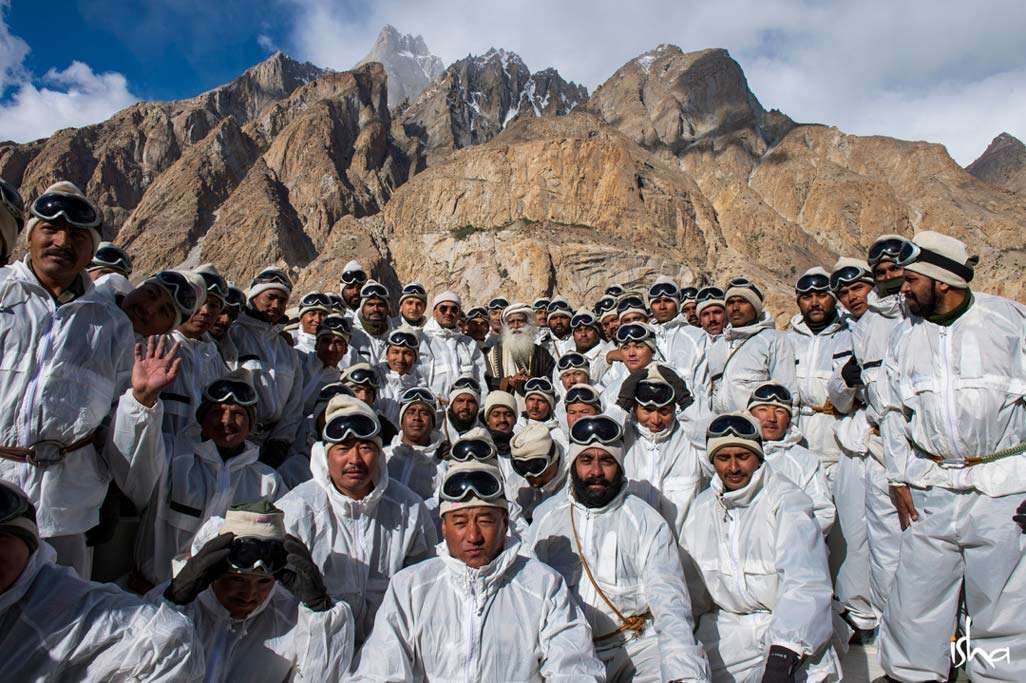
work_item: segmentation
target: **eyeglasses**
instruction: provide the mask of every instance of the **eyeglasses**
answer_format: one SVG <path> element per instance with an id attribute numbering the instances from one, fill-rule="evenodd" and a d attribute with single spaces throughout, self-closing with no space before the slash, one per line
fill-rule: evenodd
<path id="1" fill-rule="evenodd" d="M 351 271 L 343 272 L 341 276 L 341 281 L 348 285 L 361 284 L 367 281 L 367 274 L 362 270 Z"/>
<path id="2" fill-rule="evenodd" d="M 826 292 L 830 290 L 830 283 L 829 276 L 819 273 L 803 275 L 796 284 L 795 291 L 799 294 L 804 294 L 816 291 L 821 292 Z"/>
<path id="3" fill-rule="evenodd" d="M 354 396 L 352 390 L 348 387 L 340 383 L 330 383 L 321 388 L 318 394 L 317 402 L 326 402 L 335 396 L 339 395 Z"/>
<path id="4" fill-rule="evenodd" d="M 334 416 L 325 426 L 322 433 L 324 441 L 332 443 L 340 443 L 350 438 L 361 440 L 370 440 L 380 432 L 380 426 L 377 420 L 361 413 L 345 415 Z"/>
<path id="5" fill-rule="evenodd" d="M 550 303 L 550 299 L 540 298 L 533 301 L 532 308 L 536 310 L 543 309 L 547 309 Z"/>
<path id="6" fill-rule="evenodd" d="M 577 329 L 583 327 L 593 327 L 597 324 L 595 318 L 592 314 L 585 312 L 581 312 L 574 315 L 571 320 L 571 329 Z"/>
<path id="7" fill-rule="evenodd" d="M 474 307 L 467 311 L 466 315 L 467 321 L 480 318 L 484 319 L 488 319 L 488 311 L 483 307 Z"/>
<path id="8" fill-rule="evenodd" d="M 696 301 L 699 303 L 710 300 L 724 300 L 725 294 L 723 290 L 717 287 L 705 287 L 698 291 Z"/>
<path id="9" fill-rule="evenodd" d="M 611 296 L 603 296 L 598 300 L 594 306 L 595 314 L 600 316 L 603 314 L 616 308 L 617 302 L 615 298 Z"/>
<path id="10" fill-rule="evenodd" d="M 229 286 L 226 292 L 225 299 L 225 307 L 231 309 L 240 309 L 245 301 L 245 293 L 238 288 Z"/>
<path id="11" fill-rule="evenodd" d="M 406 285 L 402 288 L 400 298 L 404 298 L 412 296 L 426 300 L 427 296 L 426 289 L 418 283 L 411 283 Z"/>
<path id="12" fill-rule="evenodd" d="M 130 275 L 132 271 L 132 267 L 131 260 L 124 251 L 117 247 L 113 246 L 103 246 L 96 251 L 91 261 L 91 266 L 99 266 L 111 268 L 120 271 L 126 275 Z"/>
<path id="13" fill-rule="evenodd" d="M 909 241 L 899 238 L 888 238 L 873 243 L 868 252 L 868 262 L 871 267 L 875 267 L 880 262 L 884 260 L 892 260 L 897 261 L 902 248 Z"/>
<path id="14" fill-rule="evenodd" d="M 331 309 L 331 301 L 327 294 L 318 292 L 307 293 L 301 300 L 300 303 L 300 309 L 306 309 L 318 307 L 327 309 Z"/>
<path id="15" fill-rule="evenodd" d="M 846 285 L 859 281 L 861 279 L 871 276 L 869 272 L 863 268 L 855 266 L 847 266 L 833 272 L 830 276 L 830 288 L 835 291 Z"/>
<path id="16" fill-rule="evenodd" d="M 400 403 L 405 404 L 416 402 L 421 402 L 429 404 L 433 409 L 436 404 L 436 398 L 429 389 L 422 387 L 412 387 L 403 392 L 400 398 Z"/>
<path id="17" fill-rule="evenodd" d="M 623 295 L 625 291 L 623 287 L 618 285 L 611 285 L 605 289 L 604 294 L 614 297 L 618 297 Z"/>
<path id="18" fill-rule="evenodd" d="M 792 394 L 787 388 L 779 384 L 767 383 L 759 386 L 753 392 L 749 404 L 756 401 L 776 401 L 790 405 L 792 402 Z"/>
<path id="19" fill-rule="evenodd" d="M 277 540 L 251 537 L 236 537 L 229 546 L 227 561 L 230 567 L 237 572 L 250 573 L 275 574 L 285 567 L 287 563 L 287 554 L 281 541 Z"/>
<path id="20" fill-rule="evenodd" d="M 675 284 L 667 282 L 657 283 L 651 286 L 648 293 L 650 300 L 657 300 L 663 298 L 678 300 L 681 292 Z"/>
<path id="21" fill-rule="evenodd" d="M 601 400 L 597 391 L 588 385 L 584 387 L 575 387 L 570 389 L 567 393 L 564 400 L 564 404 L 569 405 L 575 403 L 582 403 L 595 406 L 601 408 Z"/>
<path id="22" fill-rule="evenodd" d="M 245 382 L 229 379 L 219 379 L 208 385 L 204 391 L 204 398 L 209 401 L 219 403 L 231 401 L 243 406 L 255 405 L 258 399 L 254 388 Z"/>
<path id="23" fill-rule="evenodd" d="M 622 429 L 618 422 L 607 416 L 600 415 L 598 416 L 586 416 L 577 420 L 572 427 L 570 433 L 571 441 L 580 445 L 587 445 L 598 442 L 607 445 L 614 443 L 622 438 Z"/>
<path id="24" fill-rule="evenodd" d="M 640 342 L 649 339 L 653 336 L 651 331 L 641 324 L 633 323 L 629 323 L 618 328 L 616 334 L 616 340 L 618 344 L 623 345 L 629 342 Z"/>
<path id="25" fill-rule="evenodd" d="M 101 217 L 92 204 L 82 197 L 61 193 L 46 193 L 37 198 L 31 205 L 30 212 L 39 219 L 49 222 L 62 218 L 68 223 L 77 228 L 86 229 L 92 229 L 98 227 L 101 222 Z"/>
<path id="26" fill-rule="evenodd" d="M 759 439 L 759 428 L 750 420 L 742 416 L 727 414 L 715 418 L 710 424 L 707 430 L 707 437 L 720 437 L 728 435 L 732 435 L 748 439 Z"/>
<path id="27" fill-rule="evenodd" d="M 9 213 L 16 223 L 17 231 L 20 232 L 24 225 L 24 206 L 22 198 L 16 189 L 5 181 L 0 178 L 0 205 Z"/>
<path id="28" fill-rule="evenodd" d="M 34 508 L 27 498 L 21 496 L 9 487 L 0 485 L 0 524 L 6 523 L 20 517 L 27 517 L 34 522 L 36 520 Z"/>
<path id="29" fill-rule="evenodd" d="M 394 331 L 388 336 L 387 343 L 390 346 L 401 347 L 418 350 L 420 345 L 417 336 L 408 332 L 398 331 Z"/>
<path id="30" fill-rule="evenodd" d="M 460 310 L 460 306 L 455 304 L 440 304 L 435 308 L 443 314 L 458 314 Z"/>
<path id="31" fill-rule="evenodd" d="M 550 459 L 543 457 L 534 457 L 536 458 L 523 459 L 511 458 L 511 466 L 516 473 L 523 477 L 529 476 L 534 477 L 540 476 L 550 464 Z"/>
<path id="32" fill-rule="evenodd" d="M 360 299 L 366 299 L 375 297 L 387 300 L 388 292 L 387 288 L 379 283 L 370 283 L 363 286 L 360 291 Z"/>
<path id="33" fill-rule="evenodd" d="M 502 498 L 504 494 L 502 484 L 492 472 L 483 470 L 456 470 L 446 477 L 439 492 L 440 499 L 452 502 L 465 502 L 475 497 L 482 500 L 491 501 Z"/>
<path id="34" fill-rule="evenodd" d="M 547 378 L 541 377 L 535 377 L 527 380 L 524 385 L 525 393 L 537 392 L 550 394 L 554 393 L 552 384 Z"/>
<path id="35" fill-rule="evenodd" d="M 582 354 L 575 352 L 570 352 L 560 357 L 557 362 L 557 369 L 561 372 L 573 368 L 583 368 L 590 369 L 590 364 L 587 358 Z"/>
<path id="36" fill-rule="evenodd" d="M 662 407 L 671 404 L 675 398 L 675 392 L 672 386 L 668 384 L 660 382 L 652 382 L 642 381 L 635 387 L 634 399 L 637 404 L 646 407 Z"/>
<path id="37" fill-rule="evenodd" d="M 356 368 L 349 371 L 341 380 L 347 384 L 368 385 L 377 388 L 379 384 L 377 373 L 373 369 L 361 368 Z"/>
<path id="38" fill-rule="evenodd" d="M 687 301 L 696 300 L 698 293 L 698 288 L 694 287 L 686 287 L 680 291 L 680 299 L 683 301 Z"/>
<path id="39" fill-rule="evenodd" d="M 647 312 L 647 308 L 643 300 L 637 296 L 629 296 L 620 300 L 617 306 L 617 310 L 621 314 L 629 309 L 639 309 Z"/>
<path id="40" fill-rule="evenodd" d="M 486 461 L 494 457 L 496 453 L 494 447 L 486 441 L 478 439 L 460 440 L 452 447 L 450 454 L 451 459 L 459 462 L 480 461 Z"/>
<path id="41" fill-rule="evenodd" d="M 487 305 L 488 310 L 503 310 L 509 306 L 509 302 L 505 298 L 497 297 L 489 301 Z"/>
<path id="42" fill-rule="evenodd" d="M 481 387 L 478 381 L 472 377 L 463 376 L 455 380 L 452 385 L 452 390 L 461 389 L 469 389 L 480 395 L 481 391 Z"/>
<path id="43" fill-rule="evenodd" d="M 197 303 L 196 292 L 191 283 L 180 273 L 173 271 L 160 271 L 152 279 L 156 282 L 170 294 L 175 304 L 183 314 L 191 315 L 194 311 Z"/>

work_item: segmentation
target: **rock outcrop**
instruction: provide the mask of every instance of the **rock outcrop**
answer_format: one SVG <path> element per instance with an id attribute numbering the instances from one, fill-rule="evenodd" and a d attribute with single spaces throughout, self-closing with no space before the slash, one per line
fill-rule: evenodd
<path id="1" fill-rule="evenodd" d="M 388 81 L 388 103 L 394 107 L 413 100 L 426 88 L 428 84 L 443 73 L 445 69 L 443 62 L 435 55 L 431 54 L 422 36 L 416 36 L 401 34 L 392 25 L 386 25 L 379 34 L 371 50 L 356 66 L 371 62 L 379 62 L 384 66 Z"/>
<path id="2" fill-rule="evenodd" d="M 1026 145 L 1010 134 L 1004 132 L 994 138 L 983 154 L 965 169 L 976 178 L 1013 192 L 1026 194 Z"/>

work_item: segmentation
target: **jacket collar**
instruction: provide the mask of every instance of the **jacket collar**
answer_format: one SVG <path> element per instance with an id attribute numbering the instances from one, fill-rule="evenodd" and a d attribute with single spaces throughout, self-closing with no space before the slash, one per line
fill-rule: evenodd
<path id="1" fill-rule="evenodd" d="M 452 557 L 444 540 L 436 546 L 437 555 L 443 562 L 458 586 L 467 594 L 476 598 L 476 606 L 478 614 L 482 613 L 488 602 L 503 583 L 503 579 L 518 559 L 521 546 L 520 542 L 510 542 L 508 535 L 505 547 L 491 562 L 477 569 L 471 568 L 459 559 Z"/>
<path id="2" fill-rule="evenodd" d="M 723 337 L 729 342 L 738 339 L 747 339 L 764 330 L 775 328 L 775 322 L 768 312 L 764 311 L 762 317 L 747 326 L 739 327 L 734 327 L 728 324 L 723 333 Z"/>
<path id="3" fill-rule="evenodd" d="M 713 477 L 711 484 L 720 505 L 727 510 L 748 507 L 752 504 L 759 493 L 763 490 L 768 468 L 767 463 L 763 462 L 753 474 L 748 484 L 743 488 L 733 491 L 724 491 L 723 483 L 718 475 Z"/>

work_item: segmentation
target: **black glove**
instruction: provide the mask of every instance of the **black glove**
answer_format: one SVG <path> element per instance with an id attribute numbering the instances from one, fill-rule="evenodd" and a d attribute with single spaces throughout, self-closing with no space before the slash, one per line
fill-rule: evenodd
<path id="1" fill-rule="evenodd" d="M 863 382 L 861 376 L 862 369 L 853 355 L 841 369 L 841 376 L 844 380 L 846 385 L 851 388 L 863 386 Z"/>
<path id="2" fill-rule="evenodd" d="M 190 559 L 173 579 L 164 593 L 164 597 L 175 604 L 185 605 L 190 603 L 215 580 L 228 571 L 229 567 L 227 560 L 229 553 L 229 547 L 235 537 L 233 533 L 224 533 L 210 540 Z"/>
<path id="3" fill-rule="evenodd" d="M 1015 514 L 1012 519 L 1017 523 L 1025 534 L 1026 532 L 1026 498 L 1018 507 Z"/>
<path id="4" fill-rule="evenodd" d="M 634 395 L 638 384 L 648 377 L 650 368 L 646 366 L 630 373 L 621 385 L 621 389 L 617 397 L 616 405 L 629 412 L 634 404 Z M 681 409 L 687 408 L 694 400 L 683 379 L 671 368 L 667 365 L 657 364 L 658 372 L 669 385 L 674 389 L 675 401 Z"/>
<path id="5" fill-rule="evenodd" d="M 277 440 L 268 440 L 263 443 L 260 451 L 259 460 L 263 463 L 274 469 L 279 468 L 289 454 L 290 445 L 287 441 Z"/>
<path id="6" fill-rule="evenodd" d="M 800 661 L 800 655 L 782 646 L 773 645 L 770 649 L 763 677 L 761 683 L 790 683 L 793 679 L 793 674 Z"/>
<path id="7" fill-rule="evenodd" d="M 329 610 L 334 604 L 325 587 L 321 573 L 313 560 L 309 551 L 302 541 L 288 534 L 283 542 L 287 555 L 286 565 L 275 574 L 276 579 L 309 609 L 320 612 Z"/>

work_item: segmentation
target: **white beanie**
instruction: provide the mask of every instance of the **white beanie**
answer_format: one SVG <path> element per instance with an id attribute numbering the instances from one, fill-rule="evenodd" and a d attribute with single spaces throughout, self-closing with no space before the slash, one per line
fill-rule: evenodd
<path id="1" fill-rule="evenodd" d="M 764 308 L 762 294 L 754 286 L 734 285 L 728 288 L 725 293 L 724 302 L 735 296 L 743 298 L 747 301 L 754 307 L 757 318 L 763 314 Z"/>
<path id="2" fill-rule="evenodd" d="M 95 204 L 87 198 L 81 190 L 73 183 L 69 181 L 63 180 L 50 185 L 40 196 L 47 194 L 59 194 L 75 196 L 84 200 L 91 206 L 98 216 L 101 215 Z M 94 253 L 98 248 L 101 241 L 100 229 L 102 222 L 94 228 L 88 228 L 92 241 L 92 249 Z M 26 235 L 30 236 L 34 227 L 42 221 L 34 215 L 31 215 L 26 222 L 25 226 L 26 230 Z"/>
<path id="3" fill-rule="evenodd" d="M 698 303 L 696 307 L 696 315 L 700 315 L 704 309 L 714 306 L 717 306 L 721 308 L 725 308 L 725 299 L 721 298 L 708 298 Z"/>
<path id="4" fill-rule="evenodd" d="M 382 445 L 382 440 L 380 432 L 380 421 L 374 410 L 364 402 L 354 397 L 343 394 L 339 394 L 332 397 L 325 410 L 325 417 L 324 424 L 327 425 L 334 417 L 359 414 L 372 418 L 379 426 L 379 432 L 371 439 L 380 449 Z"/>
<path id="5" fill-rule="evenodd" d="M 913 272 L 960 289 L 967 289 L 974 275 L 974 268 L 979 260 L 977 256 L 969 256 L 966 245 L 958 239 L 933 231 L 924 231 L 915 235 L 912 242 L 920 248 L 921 252 L 913 262 L 904 266 L 905 270 Z"/>
<path id="6" fill-rule="evenodd" d="M 471 395 L 480 406 L 480 394 L 471 387 L 469 386 L 458 387 L 452 388 L 448 394 L 448 403 L 451 404 L 455 398 L 461 395 Z"/>
<path id="7" fill-rule="evenodd" d="M 321 322 L 318 326 L 315 335 L 318 339 L 323 336 L 335 336 L 343 339 L 348 343 L 351 339 L 351 325 L 350 320 L 339 314 L 328 314 Z M 341 326 L 333 324 L 336 321 L 342 321 Z"/>
<path id="8" fill-rule="evenodd" d="M 433 300 L 432 309 L 437 308 L 440 304 L 448 302 L 456 304 L 457 306 L 461 306 L 461 300 L 458 294 L 453 291 L 447 290 L 436 295 Z"/>
<path id="9" fill-rule="evenodd" d="M 248 504 L 230 508 L 227 512 L 219 530 L 219 534 L 233 533 L 237 539 L 242 537 L 284 541 L 286 534 L 283 512 L 267 502 L 261 501 L 261 504 Z"/>
<path id="10" fill-rule="evenodd" d="M 443 477 L 442 487 L 449 478 L 462 472 L 477 471 L 489 472 L 499 483 L 501 492 L 504 479 L 496 464 L 476 461 L 464 462 L 451 462 Z M 449 512 L 471 507 L 492 507 L 508 511 L 508 502 L 503 494 L 496 499 L 489 501 L 473 497 L 465 501 L 458 502 L 441 499 L 438 513 L 442 516 Z"/>
<path id="11" fill-rule="evenodd" d="M 549 429 L 540 423 L 530 423 L 514 435 L 510 442 L 510 455 L 513 460 L 525 460 L 543 457 L 549 458 L 552 448 L 553 441 Z"/>
<path id="12" fill-rule="evenodd" d="M 482 418 L 487 419 L 489 413 L 491 409 L 502 406 L 510 410 L 515 417 L 518 411 L 516 398 L 511 394 L 505 391 L 495 390 L 488 393 L 485 399 L 482 411 Z"/>
<path id="13" fill-rule="evenodd" d="M 829 282 L 830 275 L 822 266 L 815 266 L 806 270 L 796 281 L 796 287 L 795 291 L 797 295 L 801 295 L 797 290 L 797 282 L 806 276 L 817 275 L 824 277 L 827 282 L 826 289 L 821 291 L 832 293 Z"/>
<path id="14" fill-rule="evenodd" d="M 749 439 L 729 433 L 723 436 L 715 437 L 707 434 L 706 446 L 708 461 L 712 460 L 717 452 L 723 448 L 736 446 L 745 448 L 755 453 L 761 461 L 765 459 L 760 436 L 753 439 Z M 756 434 L 761 434 L 761 426 L 751 415 L 745 412 L 723 413 L 739 417 L 747 420 L 753 425 Z"/>
<path id="15" fill-rule="evenodd" d="M 292 291 L 292 285 L 291 280 L 283 270 L 273 267 L 268 267 L 261 270 L 254 278 L 249 288 L 246 293 L 247 304 L 252 305 L 253 299 L 264 291 L 277 290 L 285 292 L 286 296 L 290 298 Z M 263 275 L 268 273 L 275 273 L 281 275 L 287 285 L 276 281 L 262 282 L 257 282 Z"/>
<path id="16" fill-rule="evenodd" d="M 303 305 L 302 299 L 298 311 L 299 315 L 303 315 L 306 311 L 318 310 L 330 313 L 331 311 L 330 305 L 328 305 L 317 302 L 312 303 L 308 305 Z M 304 299 L 312 294 L 316 294 L 320 292 L 310 292 L 302 298 Z"/>
<path id="17" fill-rule="evenodd" d="M 419 282 L 414 281 L 409 283 L 403 287 L 398 303 L 401 305 L 405 299 L 411 298 L 421 300 L 426 304 L 427 302 L 426 295 L 422 294 L 418 289 L 406 289 L 413 286 L 416 286 L 424 290 L 423 285 Z"/>
<path id="18" fill-rule="evenodd" d="M 537 389 L 531 391 L 527 391 L 524 396 L 525 401 L 529 396 L 539 396 L 549 404 L 551 410 L 555 409 L 556 400 L 554 394 Z"/>
<path id="19" fill-rule="evenodd" d="M 527 304 L 517 302 L 519 303 L 512 303 L 502 311 L 501 318 L 502 322 L 504 323 L 508 322 L 510 316 L 517 314 L 522 314 L 526 316 L 529 323 L 532 322 L 533 308 Z"/>
<path id="20" fill-rule="evenodd" d="M 353 259 L 348 262 L 344 267 L 342 273 L 354 272 L 367 272 L 363 267 L 357 260 Z"/>

